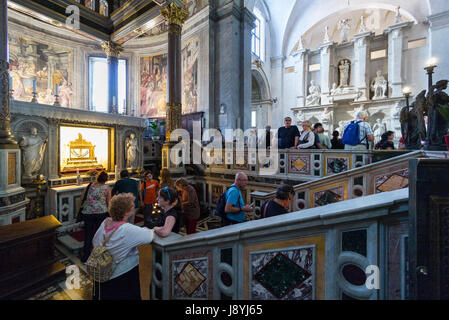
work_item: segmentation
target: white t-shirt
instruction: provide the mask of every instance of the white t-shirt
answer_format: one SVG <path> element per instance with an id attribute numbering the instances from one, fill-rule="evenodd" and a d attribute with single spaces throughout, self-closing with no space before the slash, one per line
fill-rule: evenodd
<path id="1" fill-rule="evenodd" d="M 137 247 L 141 245 L 150 244 L 154 237 L 154 231 L 150 229 L 138 227 L 131 224 L 127 223 L 120 226 L 115 232 L 107 243 L 106 247 L 113 257 L 116 267 L 110 279 L 113 279 L 131 270 L 139 264 L 139 259 Z M 105 219 L 97 231 L 93 239 L 93 246 L 95 247 L 102 246 L 104 240 L 112 231 L 106 234 L 105 223 L 110 218 Z"/>

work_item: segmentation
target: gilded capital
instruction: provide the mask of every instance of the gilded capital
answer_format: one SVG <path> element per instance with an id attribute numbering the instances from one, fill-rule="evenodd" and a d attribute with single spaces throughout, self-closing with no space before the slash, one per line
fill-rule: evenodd
<path id="1" fill-rule="evenodd" d="M 182 7 L 177 6 L 173 1 L 169 5 L 161 10 L 161 14 L 167 19 L 169 25 L 170 24 L 175 24 L 182 27 L 182 26 L 188 17 L 188 11 L 186 10 Z"/>
<path id="2" fill-rule="evenodd" d="M 103 41 L 101 44 L 102 48 L 105 52 L 107 56 L 110 56 L 118 58 L 123 50 L 123 47 L 110 41 Z"/>

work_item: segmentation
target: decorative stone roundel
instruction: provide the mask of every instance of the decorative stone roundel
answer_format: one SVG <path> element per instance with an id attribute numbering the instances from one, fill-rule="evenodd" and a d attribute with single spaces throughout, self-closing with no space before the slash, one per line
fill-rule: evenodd
<path id="1" fill-rule="evenodd" d="M 338 257 L 336 270 L 337 276 L 337 284 L 344 293 L 356 299 L 366 300 L 370 299 L 373 294 L 375 294 L 375 290 L 368 289 L 363 281 L 363 274 L 366 278 L 365 272 L 366 268 L 371 264 L 367 258 L 355 252 L 341 252 L 340 256 Z"/>

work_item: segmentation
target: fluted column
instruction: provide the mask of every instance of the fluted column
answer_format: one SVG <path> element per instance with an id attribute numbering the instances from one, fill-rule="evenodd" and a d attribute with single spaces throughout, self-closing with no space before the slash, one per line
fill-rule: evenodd
<path id="1" fill-rule="evenodd" d="M 105 52 L 107 56 L 108 66 L 108 101 L 109 113 L 117 112 L 118 108 L 118 59 L 123 49 L 121 46 L 114 43 L 110 41 L 102 42 L 102 47 Z"/>
<path id="2" fill-rule="evenodd" d="M 174 1 L 160 11 L 167 21 L 168 25 L 168 53 L 167 62 L 168 66 L 167 71 L 167 110 L 166 133 L 166 143 L 163 149 L 163 167 L 168 168 L 172 167 L 169 160 L 170 158 L 170 147 L 173 145 L 170 141 L 171 133 L 175 130 L 182 127 L 182 91 L 181 82 L 182 78 L 181 57 L 181 37 L 182 27 L 185 21 L 188 17 L 188 13 L 184 8 L 179 6 Z"/>

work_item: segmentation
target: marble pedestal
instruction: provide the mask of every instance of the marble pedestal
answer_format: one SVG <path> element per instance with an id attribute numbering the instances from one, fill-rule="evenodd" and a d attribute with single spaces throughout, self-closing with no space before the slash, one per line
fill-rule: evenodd
<path id="1" fill-rule="evenodd" d="M 26 207 L 30 201 L 25 196 L 25 189 L 21 187 L 20 173 L 20 150 L 18 145 L 9 145 L 2 144 L 0 147 L 0 226 L 23 222 L 26 218 Z"/>

